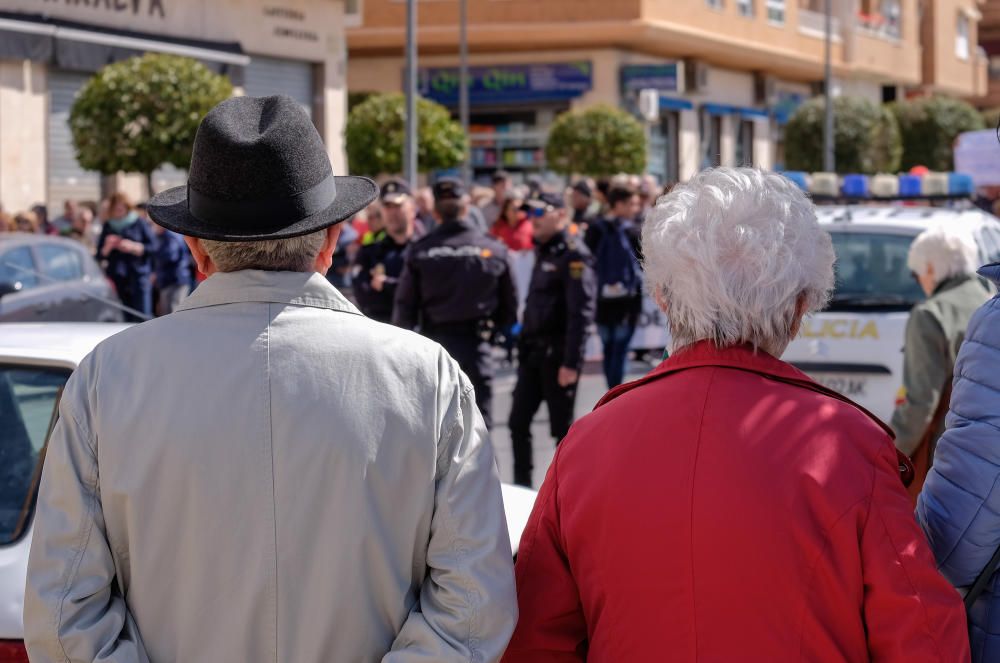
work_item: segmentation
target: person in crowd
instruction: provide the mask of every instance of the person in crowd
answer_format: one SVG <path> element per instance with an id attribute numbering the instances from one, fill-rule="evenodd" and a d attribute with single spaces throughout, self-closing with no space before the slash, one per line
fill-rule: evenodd
<path id="1" fill-rule="evenodd" d="M 108 198 L 108 217 L 96 246 L 97 255 L 105 264 L 105 272 L 114 284 L 123 304 L 136 312 L 125 311 L 126 321 L 139 322 L 152 316 L 152 256 L 156 241 L 148 224 L 142 220 L 125 194 L 118 192 Z"/>
<path id="2" fill-rule="evenodd" d="M 542 401 L 547 405 L 550 431 L 557 444 L 565 437 L 573 421 L 577 386 L 583 365 L 585 344 L 595 313 L 597 288 L 592 257 L 584 242 L 567 234 L 570 222 L 563 196 L 545 193 L 528 202 L 537 252 L 524 311 L 519 344 L 519 364 L 509 420 L 514 459 L 514 482 L 531 488 L 533 467 L 531 423 Z"/>
<path id="3" fill-rule="evenodd" d="M 350 222 L 344 222 L 341 226 L 341 230 L 333 256 L 331 266 L 326 275 L 329 282 L 336 288 L 346 291 L 353 286 L 352 274 L 354 257 L 356 257 L 355 248 L 359 246 L 361 237 Z"/>
<path id="4" fill-rule="evenodd" d="M 354 285 L 354 291 L 359 307 L 365 315 L 380 322 L 391 323 L 397 287 L 404 265 L 405 254 L 415 237 L 415 218 L 412 213 L 412 205 L 404 183 L 390 180 L 382 186 L 381 195 L 386 221 L 386 236 L 380 241 L 362 248 L 356 262 L 358 269 Z"/>
<path id="5" fill-rule="evenodd" d="M 937 440 L 944 431 L 956 358 L 973 314 L 989 297 L 989 292 L 975 274 L 978 264 L 978 250 L 970 235 L 958 229 L 934 228 L 923 232 L 912 242 L 907 259 L 908 266 L 928 299 L 917 304 L 911 311 L 907 322 L 903 352 L 903 383 L 899 400 L 891 419 L 897 449 L 913 459 L 917 475 L 910 488 L 913 497 L 919 492 L 934 455 Z"/>
<path id="6" fill-rule="evenodd" d="M 637 215 L 636 222 L 641 224 L 646 214 L 655 204 L 662 187 L 655 176 L 647 174 L 641 177 L 638 188 L 640 208 L 639 214 Z"/>
<path id="7" fill-rule="evenodd" d="M 384 212 L 380 204 L 375 203 L 367 207 L 365 217 L 366 227 L 363 231 L 361 238 L 361 245 L 366 246 L 382 240 L 385 236 L 385 223 Z"/>
<path id="8" fill-rule="evenodd" d="M 72 223 L 66 236 L 79 242 L 85 246 L 91 254 L 95 254 L 96 240 L 93 230 L 94 219 L 92 210 L 88 207 L 83 205 L 77 207 L 75 215 L 72 220 Z"/>
<path id="9" fill-rule="evenodd" d="M 494 172 L 491 178 L 491 182 L 493 193 L 493 198 L 482 209 L 482 215 L 485 221 L 487 228 L 491 228 L 496 222 L 500 216 L 502 206 L 510 191 L 512 184 L 512 179 L 509 173 L 503 170 L 499 170 Z"/>
<path id="10" fill-rule="evenodd" d="M 824 307 L 834 283 L 832 243 L 805 194 L 782 176 L 751 169 L 722 168 L 703 172 L 659 202 L 645 222 L 642 241 L 647 285 L 670 322 L 672 356 L 643 379 L 610 391 L 591 414 L 577 422 L 557 450 L 522 537 L 516 569 L 520 619 L 504 661 L 813 661 L 955 662 L 969 660 L 968 640 L 960 597 L 937 572 L 932 555 L 914 519 L 889 429 L 844 397 L 816 383 L 779 358 L 798 331 L 804 315 Z"/>
<path id="11" fill-rule="evenodd" d="M 11 232 L 15 231 L 16 226 L 14 218 L 0 209 L 0 232 Z"/>
<path id="12" fill-rule="evenodd" d="M 573 215 L 571 221 L 579 227 L 585 232 L 587 227 L 596 220 L 592 189 L 589 183 L 584 179 L 579 179 L 572 185 L 570 193 L 570 198 Z"/>
<path id="13" fill-rule="evenodd" d="M 50 221 L 47 207 L 43 203 L 39 203 L 32 206 L 31 211 L 35 216 L 37 220 L 37 232 L 42 234 L 53 235 L 58 234 L 56 227 Z"/>
<path id="14" fill-rule="evenodd" d="M 55 219 L 52 223 L 55 233 L 64 236 L 68 236 L 72 233 L 73 226 L 79 212 L 79 206 L 75 200 L 69 199 L 65 199 L 63 207 L 63 214 Z"/>
<path id="15" fill-rule="evenodd" d="M 642 308 L 642 272 L 640 266 L 640 226 L 634 222 L 639 210 L 639 199 L 635 190 L 627 188 L 614 188 L 607 193 L 610 210 L 608 217 L 589 225 L 584 240 L 594 257 L 598 281 L 598 297 L 596 321 L 603 349 L 603 367 L 609 389 L 623 383 L 629 354 L 629 348 Z"/>
<path id="16" fill-rule="evenodd" d="M 421 223 L 426 233 L 433 229 L 436 223 L 433 212 L 434 208 L 434 202 L 433 193 L 431 187 L 422 187 L 416 192 L 415 201 L 417 218 Z"/>
<path id="17" fill-rule="evenodd" d="M 985 584 L 977 596 L 967 597 L 973 663 L 987 663 L 1000 660 L 1000 632 L 995 625 L 995 616 L 1000 613 L 1000 588 L 996 583 L 996 565 L 989 567 L 1000 544 L 1000 491 L 995 490 L 1000 480 L 1000 438 L 997 434 L 997 394 L 1000 390 L 1000 298 L 994 296 L 973 315 L 954 364 L 954 378 L 946 429 L 937 442 L 932 465 L 917 502 L 917 515 L 937 559 L 939 569 L 954 585 L 967 593 L 982 574 Z M 996 286 L 1000 286 L 1000 262 L 980 268 L 979 274 Z M 938 352 L 952 350 L 949 345 L 937 347 Z"/>
<path id="18" fill-rule="evenodd" d="M 150 226 L 156 239 L 152 253 L 156 287 L 158 290 L 157 315 L 164 316 L 174 312 L 191 292 L 191 258 L 189 250 L 180 234 L 167 229 L 151 220 Z"/>
<path id="19" fill-rule="evenodd" d="M 26 211 L 15 214 L 14 221 L 14 226 L 17 231 L 22 233 L 37 234 L 41 232 L 40 220 L 37 214 L 33 211 Z"/>
<path id="20" fill-rule="evenodd" d="M 34 522 L 24 610 L 25 641 L 31 661 L 388 661 L 497 661 L 517 620 L 512 560 L 494 452 L 467 379 L 440 346 L 414 334 L 367 319 L 326 280 L 341 222 L 369 204 L 378 190 L 368 178 L 334 176 L 325 146 L 307 114 L 289 96 L 231 98 L 209 112 L 196 133 L 188 185 L 155 194 L 148 209 L 156 222 L 183 234 L 206 279 L 175 313 L 131 328 L 101 343 L 69 378 L 48 448 Z M 261 207 L 267 213 L 248 217 L 246 209 Z"/>
<path id="21" fill-rule="evenodd" d="M 395 300 L 393 323 L 407 329 L 419 327 L 422 333 L 441 344 L 457 361 L 474 386 L 477 404 L 487 425 L 492 425 L 492 380 L 495 368 L 492 353 L 492 342 L 495 334 L 512 326 L 517 318 L 517 298 L 513 275 L 507 259 L 507 249 L 502 243 L 482 233 L 468 221 L 469 199 L 461 182 L 452 178 L 443 178 L 434 184 L 435 211 L 439 224 L 435 230 L 413 244 L 407 253 Z"/>
<path id="22" fill-rule="evenodd" d="M 490 235 L 500 240 L 512 251 L 523 251 L 532 249 L 533 245 L 532 238 L 533 233 L 532 224 L 524 210 L 522 210 L 523 200 L 509 196 L 503 203 L 499 217 L 491 228 Z"/>

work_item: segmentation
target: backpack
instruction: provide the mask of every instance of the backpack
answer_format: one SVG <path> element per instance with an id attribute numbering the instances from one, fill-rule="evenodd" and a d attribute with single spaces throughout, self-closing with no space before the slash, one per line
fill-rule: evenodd
<path id="1" fill-rule="evenodd" d="M 605 220 L 600 222 L 602 233 L 596 252 L 595 269 L 598 279 L 599 299 L 611 299 L 637 296 L 641 291 L 641 269 L 627 231 L 632 228 L 632 222 L 627 220 Z"/>

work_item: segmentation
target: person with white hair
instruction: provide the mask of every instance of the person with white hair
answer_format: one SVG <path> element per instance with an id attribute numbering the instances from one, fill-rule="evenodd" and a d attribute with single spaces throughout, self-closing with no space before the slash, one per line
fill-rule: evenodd
<path id="1" fill-rule="evenodd" d="M 932 461 L 937 440 L 944 431 L 955 361 L 970 320 L 975 312 L 989 298 L 989 293 L 975 273 L 978 266 L 978 251 L 968 230 L 937 227 L 922 232 L 912 243 L 908 255 L 908 266 L 927 298 L 912 309 L 907 323 L 904 346 L 903 383 L 891 421 L 897 448 L 913 460 L 917 476 L 910 486 L 910 494 L 916 499 Z"/>
<path id="2" fill-rule="evenodd" d="M 813 661 L 957 662 L 969 659 L 966 623 L 959 596 L 938 573 L 901 480 L 901 459 L 885 426 L 848 399 L 816 383 L 779 358 L 809 312 L 822 308 L 834 284 L 832 241 L 819 225 L 810 201 L 793 183 L 778 175 L 751 169 L 722 168 L 703 172 L 659 201 L 646 218 L 642 240 L 647 286 L 667 315 L 673 337 L 673 355 L 644 378 L 612 390 L 591 414 L 578 422 L 559 446 L 522 537 L 516 569 L 520 619 L 504 659 L 511 663 L 554 661 Z"/>

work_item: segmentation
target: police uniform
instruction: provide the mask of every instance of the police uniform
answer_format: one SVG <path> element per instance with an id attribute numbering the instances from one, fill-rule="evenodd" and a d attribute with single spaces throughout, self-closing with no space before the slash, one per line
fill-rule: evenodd
<path id="1" fill-rule="evenodd" d="M 582 368 L 588 327 L 593 323 L 596 306 L 597 285 L 591 252 L 579 239 L 562 231 L 536 249 L 536 258 L 524 312 L 520 342 L 518 375 L 509 422 L 514 454 L 514 482 L 531 487 L 532 445 L 531 422 L 543 400 L 548 406 L 551 433 L 558 443 L 567 433 L 573 421 L 576 392 L 576 384 L 565 387 L 559 386 L 558 373 L 562 366 L 579 372 Z"/>
<path id="2" fill-rule="evenodd" d="M 491 425 L 492 380 L 494 372 L 491 337 L 494 331 L 504 329 L 515 322 L 517 307 L 516 292 L 505 246 L 472 226 L 467 218 L 440 224 L 433 231 L 410 246 L 397 289 L 393 319 L 394 324 L 407 328 L 419 328 L 424 335 L 440 343 L 457 361 L 475 388 L 476 400 L 487 426 Z M 435 200 L 460 199 L 466 195 L 460 181 L 446 178 L 434 185 Z"/>
<path id="3" fill-rule="evenodd" d="M 396 289 L 403 270 L 405 253 L 412 242 L 400 244 L 381 230 L 381 238 L 361 247 L 356 262 L 359 270 L 353 283 L 355 296 L 359 307 L 366 316 L 381 322 L 390 323 L 392 319 Z M 391 179 L 381 186 L 381 199 L 384 204 L 400 205 L 410 194 L 410 189 L 403 180 Z M 372 288 L 372 278 L 379 273 L 386 277 L 381 292 Z"/>

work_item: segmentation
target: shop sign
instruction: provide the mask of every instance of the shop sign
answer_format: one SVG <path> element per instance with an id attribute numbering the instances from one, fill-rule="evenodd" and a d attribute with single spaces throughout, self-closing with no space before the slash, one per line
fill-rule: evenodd
<path id="1" fill-rule="evenodd" d="M 637 94 L 640 89 L 653 89 L 663 92 L 679 92 L 679 66 L 677 62 L 670 63 L 623 65 L 620 70 L 620 77 L 623 96 L 631 97 Z"/>
<path id="2" fill-rule="evenodd" d="M 592 66 L 590 62 L 582 62 L 516 65 L 501 65 L 485 67 L 469 67 L 469 103 L 476 104 L 568 100 L 579 96 L 592 89 Z M 446 105 L 457 105 L 459 96 L 459 68 L 420 68 L 418 75 L 419 92 L 422 96 Z"/>
<path id="3" fill-rule="evenodd" d="M 318 33 L 301 25 L 275 25 L 271 33 L 276 37 L 296 40 L 300 41 L 317 42 L 321 39 Z M 263 11 L 264 16 L 271 19 L 287 21 L 302 24 L 306 23 L 306 16 L 304 12 L 292 8 L 277 6 L 266 6 Z"/>
<path id="4" fill-rule="evenodd" d="M 42 0 L 36 4 L 41 4 L 43 9 L 45 5 L 59 4 L 76 7 L 89 8 L 96 10 L 121 14 L 126 13 L 134 15 L 165 17 L 164 0 Z"/>

